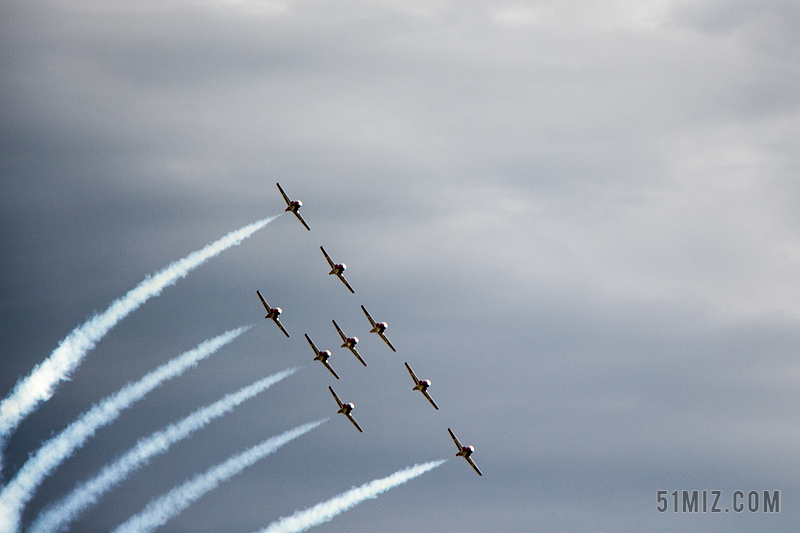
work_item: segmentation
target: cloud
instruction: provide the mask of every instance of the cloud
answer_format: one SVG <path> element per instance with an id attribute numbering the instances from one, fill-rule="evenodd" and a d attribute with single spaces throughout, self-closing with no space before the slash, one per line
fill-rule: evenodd
<path id="1" fill-rule="evenodd" d="M 165 381 L 178 376 L 235 339 L 251 327 L 247 326 L 228 331 L 216 337 L 203 342 L 195 348 L 176 357 L 144 376 L 136 382 L 128 384 L 116 393 L 104 399 L 39 448 L 35 454 L 25 463 L 15 476 L 0 492 L 0 533 L 11 533 L 18 530 L 22 509 L 29 501 L 44 478 L 63 461 L 95 434 L 96 430 L 113 422 L 123 410 L 128 408 Z"/>
<path id="2" fill-rule="evenodd" d="M 104 312 L 93 316 L 83 324 L 72 331 L 44 361 L 36 366 L 28 377 L 19 381 L 12 391 L 0 404 L 0 438 L 6 437 L 40 402 L 46 401 L 51 397 L 58 382 L 67 379 L 89 351 L 120 321 L 151 298 L 159 295 L 165 287 L 172 285 L 209 259 L 238 244 L 276 218 L 272 217 L 251 224 L 230 233 L 180 260 L 174 262 L 143 281 L 124 296 L 114 301 Z"/>
<path id="3" fill-rule="evenodd" d="M 81 512 L 98 501 L 105 493 L 123 481 L 134 471 L 143 466 L 155 455 L 165 453 L 172 444 L 188 437 L 214 419 L 229 413 L 234 407 L 264 391 L 274 384 L 294 373 L 298 368 L 291 368 L 269 376 L 226 396 L 220 400 L 196 411 L 178 422 L 171 424 L 166 428 L 138 441 L 136 446 L 125 453 L 112 463 L 107 465 L 94 477 L 78 486 L 64 498 L 39 515 L 28 530 L 32 533 L 50 533 L 65 530 L 69 523 L 77 519 Z"/>
<path id="4" fill-rule="evenodd" d="M 387 491 L 443 464 L 445 460 L 413 465 L 384 478 L 374 480 L 307 509 L 302 511 L 298 511 L 293 515 L 279 519 L 263 529 L 260 533 L 298 533 L 329 521 L 338 515 L 355 506 L 367 499 L 373 499 Z"/>
<path id="5" fill-rule="evenodd" d="M 166 494 L 150 501 L 143 511 L 133 516 L 112 531 L 114 533 L 141 533 L 153 531 L 184 510 L 205 494 L 259 460 L 277 451 L 280 447 L 315 428 L 328 419 L 302 425 L 267 440 L 232 457 L 173 489 Z"/>

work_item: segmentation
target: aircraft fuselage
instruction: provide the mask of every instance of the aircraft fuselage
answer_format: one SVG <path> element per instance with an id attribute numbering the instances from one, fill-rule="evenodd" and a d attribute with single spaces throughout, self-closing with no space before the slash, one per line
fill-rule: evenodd
<path id="1" fill-rule="evenodd" d="M 457 456 L 461 456 L 465 458 L 469 458 L 472 454 L 474 451 L 474 447 L 472 446 L 465 446 L 455 455 Z"/>
<path id="2" fill-rule="evenodd" d="M 331 352 L 327 350 L 323 350 L 325 351 L 318 352 L 318 355 L 313 359 L 315 360 L 326 362 L 331 355 Z"/>
<path id="3" fill-rule="evenodd" d="M 347 338 L 346 342 L 340 347 L 345 348 L 355 348 L 355 347 L 359 341 L 357 337 L 352 337 L 354 338 Z"/>
<path id="4" fill-rule="evenodd" d="M 297 200 L 295 200 L 290 202 L 285 211 L 295 213 L 297 213 L 298 209 L 303 205 L 301 201 Z"/>

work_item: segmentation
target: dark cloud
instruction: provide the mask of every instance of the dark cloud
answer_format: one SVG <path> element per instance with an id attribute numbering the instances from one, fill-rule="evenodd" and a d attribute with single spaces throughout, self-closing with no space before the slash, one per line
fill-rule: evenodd
<path id="1" fill-rule="evenodd" d="M 686 23 L 704 32 L 728 34 L 742 39 L 747 43 L 777 56 L 785 58 L 796 57 L 799 42 L 796 33 L 793 29 L 800 18 L 800 10 L 795 3 L 783 0 L 764 2 L 751 2 L 744 0 L 717 0 L 715 1 L 681 5 L 673 10 L 675 18 L 679 23 Z"/>

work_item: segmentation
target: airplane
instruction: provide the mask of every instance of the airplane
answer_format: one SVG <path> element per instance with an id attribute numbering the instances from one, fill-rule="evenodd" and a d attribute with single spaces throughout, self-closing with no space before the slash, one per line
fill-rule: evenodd
<path id="1" fill-rule="evenodd" d="M 433 406 L 438 411 L 438 407 L 429 395 L 427 390 L 431 384 L 431 380 L 419 380 L 407 362 L 404 363 L 410 374 L 416 386 L 411 390 L 419 390 L 428 400 Z"/>
<path id="2" fill-rule="evenodd" d="M 332 322 L 344 342 L 341 346 L 343 348 L 348 348 L 364 366 L 368 366 L 363 360 L 356 350 L 355 347 L 358 342 L 358 337 L 346 337 L 345 335 L 336 323 L 334 319 Z"/>
<path id="3" fill-rule="evenodd" d="M 282 312 L 281 308 L 277 307 L 275 308 L 271 308 L 262 296 L 257 289 L 257 293 L 262 303 L 267 310 L 267 314 L 264 319 L 272 319 L 285 335 L 289 337 L 288 332 L 284 328 L 279 319 L 279 316 Z"/>
<path id="4" fill-rule="evenodd" d="M 384 333 L 388 327 L 387 322 L 382 322 L 376 323 L 362 304 L 361 306 L 362 309 L 372 326 L 370 332 L 378 334 L 390 348 L 394 352 L 396 352 L 395 348 L 393 347 L 391 343 L 387 338 Z"/>
<path id="5" fill-rule="evenodd" d="M 319 361 L 333 374 L 336 379 L 339 379 L 339 377 L 329 364 L 327 359 L 331 356 L 331 352 L 327 350 L 319 351 L 307 334 L 304 334 L 306 338 L 312 349 L 316 355 L 314 359 L 315 361 Z"/>
<path id="6" fill-rule="evenodd" d="M 448 428 L 448 431 L 459 451 L 455 456 L 463 456 L 466 460 L 481 477 L 482 474 L 476 465 L 472 460 L 471 455 L 474 451 L 474 446 L 462 446 L 450 428 Z"/>
<path id="7" fill-rule="evenodd" d="M 352 294 L 354 291 L 344 277 L 343 273 L 346 269 L 346 264 L 335 264 L 331 259 L 322 246 L 320 248 L 331 268 L 329 275 L 335 275 L 339 277 L 339 278 L 350 291 Z"/>
<path id="8" fill-rule="evenodd" d="M 354 408 L 354 403 L 343 403 L 338 397 L 330 385 L 328 388 L 334 397 L 339 407 L 338 413 L 344 414 L 355 426 L 359 431 L 359 432 L 363 432 L 355 420 L 352 416 L 351 413 Z"/>
<path id="9" fill-rule="evenodd" d="M 292 212 L 296 216 L 306 229 L 310 231 L 310 229 L 302 217 L 299 212 L 299 208 L 303 205 L 302 201 L 298 200 L 291 201 L 278 183 L 276 184 L 287 204 L 286 212 Z"/>

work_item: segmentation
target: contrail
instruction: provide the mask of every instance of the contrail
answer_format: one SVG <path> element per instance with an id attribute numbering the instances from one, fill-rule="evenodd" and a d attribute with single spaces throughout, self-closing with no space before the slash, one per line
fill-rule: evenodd
<path id="1" fill-rule="evenodd" d="M 231 411 L 234 407 L 264 391 L 274 384 L 296 372 L 299 368 L 291 368 L 260 380 L 231 394 L 212 404 L 197 410 L 179 422 L 171 424 L 164 429 L 142 439 L 131 449 L 111 464 L 105 466 L 97 476 L 81 484 L 57 504 L 38 516 L 32 526 L 28 529 L 28 533 L 52 533 L 65 530 L 70 522 L 74 521 L 87 508 L 97 503 L 100 497 L 149 461 L 155 455 L 165 453 L 171 445 L 187 437 L 213 420 Z"/>
<path id="2" fill-rule="evenodd" d="M 149 502 L 141 512 L 114 529 L 112 533 L 141 533 L 153 531 L 187 508 L 198 499 L 224 481 L 237 474 L 260 459 L 274 452 L 283 445 L 317 427 L 328 419 L 305 424 L 271 438 L 211 468 L 204 473 L 196 476 L 162 496 Z"/>
<path id="3" fill-rule="evenodd" d="M 30 375 L 17 383 L 12 391 L 0 404 L 0 451 L 5 439 L 38 404 L 49 399 L 59 381 L 65 380 L 100 339 L 121 320 L 152 297 L 159 295 L 164 288 L 171 285 L 207 260 L 236 245 L 276 218 L 271 217 L 253 223 L 231 233 L 180 260 L 174 262 L 152 276 L 148 276 L 138 285 L 122 297 L 114 301 L 103 313 L 95 315 L 67 335 L 49 357 L 34 367 Z"/>
<path id="4" fill-rule="evenodd" d="M 329 500 L 302 511 L 297 511 L 293 516 L 281 518 L 269 525 L 258 533 L 298 533 L 331 520 L 339 514 L 370 498 L 375 498 L 379 495 L 424 473 L 442 464 L 447 460 L 440 460 L 412 466 L 399 471 L 387 477 L 375 480 L 341 494 Z"/>
<path id="5" fill-rule="evenodd" d="M 11 533 L 18 530 L 22 510 L 44 478 L 76 449 L 80 447 L 100 428 L 114 421 L 122 410 L 130 406 L 166 380 L 178 376 L 201 360 L 206 358 L 250 328 L 250 325 L 231 330 L 221 335 L 203 342 L 194 349 L 182 354 L 147 374 L 137 382 L 128 384 L 118 391 L 94 406 L 56 436 L 47 441 L 22 467 L 17 474 L 0 493 L 0 533 Z"/>

